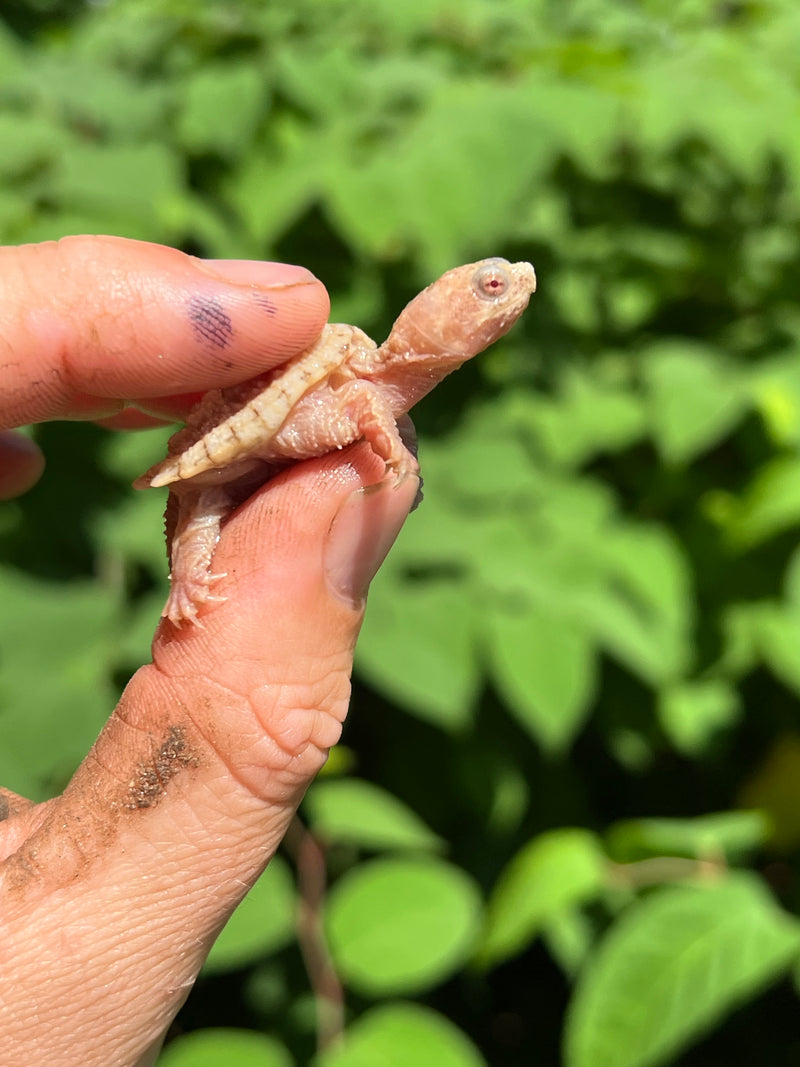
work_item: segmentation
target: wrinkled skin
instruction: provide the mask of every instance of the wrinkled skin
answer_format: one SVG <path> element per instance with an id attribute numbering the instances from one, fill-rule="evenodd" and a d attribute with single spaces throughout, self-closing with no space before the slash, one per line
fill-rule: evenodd
<path id="1" fill-rule="evenodd" d="M 363 490 L 384 478 L 384 465 L 364 444 L 290 468 L 247 500 L 225 525 L 215 558 L 225 598 L 201 628 L 181 632 L 163 622 L 155 634 L 152 663 L 138 670 L 97 742 L 62 795 L 38 806 L 0 790 L 0 1045 L 3 1067 L 57 1064 L 61 1067 L 124 1067 L 154 1063 L 166 1028 L 185 998 L 217 933 L 273 854 L 302 795 L 340 732 L 348 701 L 352 651 L 362 618 L 365 590 L 415 498 L 416 478 Z M 318 335 L 329 310 L 324 288 L 304 270 L 269 264 L 208 264 L 159 246 L 110 238 L 71 238 L 56 244 L 0 249 L 0 428 L 60 417 L 102 420 L 121 429 L 182 416 L 203 392 L 259 374 L 302 350 Z M 24 491 L 42 473 L 42 459 L 30 442 L 0 432 L 0 498 Z M 265 296 L 273 309 L 265 319 Z"/>

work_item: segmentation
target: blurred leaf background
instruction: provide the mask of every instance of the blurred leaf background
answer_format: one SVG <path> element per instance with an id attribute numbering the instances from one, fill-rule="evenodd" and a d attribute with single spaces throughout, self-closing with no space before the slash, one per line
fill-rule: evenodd
<path id="1" fill-rule="evenodd" d="M 708 1066 L 798 1061 L 800 773 L 800 197 L 800 9 L 793 0 L 295 0 L 291 3 L 163 0 L 10 0 L 0 16 L 0 236 L 6 245 L 99 231 L 171 244 L 201 256 L 275 258 L 307 264 L 331 289 L 334 320 L 356 322 L 381 341 L 405 301 L 447 267 L 491 254 L 534 261 L 541 283 L 527 315 L 504 342 L 449 381 L 416 411 L 427 494 L 375 583 L 359 651 L 352 711 L 343 743 L 300 810 L 307 830 L 277 859 L 225 929 L 161 1056 L 164 1067 L 208 1064 L 335 1067 Z M 165 589 L 159 494 L 133 494 L 128 483 L 163 451 L 164 433 L 119 437 L 87 426 L 45 425 L 35 431 L 50 459 L 42 484 L 0 512 L 0 779 L 37 800 L 61 788 L 147 649 Z M 296 938 L 298 900 L 315 909 L 343 1001 L 344 1039 L 315 1052 L 329 1008 L 304 967 Z M 323 859 L 330 888 L 313 901 L 304 854 Z"/>

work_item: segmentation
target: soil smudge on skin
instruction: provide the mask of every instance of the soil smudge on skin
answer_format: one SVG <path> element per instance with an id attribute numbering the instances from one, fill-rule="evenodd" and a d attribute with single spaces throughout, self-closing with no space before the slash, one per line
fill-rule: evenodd
<path id="1" fill-rule="evenodd" d="M 187 744 L 185 727 L 174 725 L 169 728 L 166 737 L 150 762 L 139 762 L 136 775 L 131 781 L 124 806 L 130 810 L 148 808 L 158 803 L 168 782 L 178 774 L 182 768 L 199 766 L 199 761 Z"/>
<path id="2" fill-rule="evenodd" d="M 200 766 L 201 760 L 191 742 L 189 732 L 184 725 L 165 723 L 162 732 L 150 739 L 150 755 L 134 765 L 131 777 L 120 798 L 118 781 L 114 780 L 115 796 L 94 792 L 95 776 L 89 760 L 80 768 L 62 798 L 54 800 L 42 823 L 0 864 L 0 889 L 4 892 L 22 892 L 43 895 L 72 884 L 111 852 L 125 814 L 155 806 L 164 794 L 169 782 L 183 770 Z M 0 789 L 0 825 L 4 811 L 8 820 L 34 805 L 10 791 Z"/>
<path id="3" fill-rule="evenodd" d="M 0 787 L 0 822 L 19 815 L 24 811 L 35 806 L 33 802 L 28 799 L 17 794 L 10 790 Z"/>

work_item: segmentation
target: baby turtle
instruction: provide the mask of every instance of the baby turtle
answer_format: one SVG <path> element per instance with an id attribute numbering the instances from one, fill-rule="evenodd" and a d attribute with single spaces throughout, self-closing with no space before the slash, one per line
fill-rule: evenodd
<path id="1" fill-rule="evenodd" d="M 397 477 L 418 471 L 417 461 L 403 444 L 395 422 L 452 371 L 502 337 L 523 313 L 537 284 L 532 265 L 493 258 L 451 269 L 414 298 L 399 315 L 386 341 L 380 347 L 356 326 L 328 324 L 312 347 L 272 371 L 240 385 L 209 391 L 189 414 L 185 427 L 170 438 L 167 457 L 135 481 L 135 488 L 170 486 L 167 520 L 171 567 L 171 591 L 163 615 L 179 626 L 185 621 L 197 623 L 198 606 L 218 599 L 210 590 L 218 576 L 209 572 L 222 521 L 253 490 L 291 462 L 314 457 L 365 439 Z"/>

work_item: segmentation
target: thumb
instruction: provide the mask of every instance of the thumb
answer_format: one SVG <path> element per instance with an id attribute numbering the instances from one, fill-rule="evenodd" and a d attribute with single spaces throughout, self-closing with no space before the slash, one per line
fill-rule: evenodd
<path id="1" fill-rule="evenodd" d="M 177 627 L 162 621 L 153 646 L 153 661 L 160 678 L 194 692 L 201 683 L 214 711 L 207 713 L 205 702 L 192 714 L 200 729 L 214 738 L 226 765 L 254 795 L 282 804 L 296 780 L 303 788 L 324 762 L 329 747 L 337 741 L 349 697 L 353 647 L 362 621 L 368 584 L 387 553 L 414 500 L 418 479 L 383 479 L 386 465 L 366 445 L 339 454 L 326 456 L 284 473 L 247 500 L 227 521 L 212 566 L 224 575 L 213 588 L 225 600 L 202 615 L 202 625 Z M 248 722 L 266 746 L 257 760 L 252 737 L 243 743 L 240 724 L 224 740 L 219 725 L 239 701 L 247 707 Z"/>
<path id="2" fill-rule="evenodd" d="M 215 589 L 228 599 L 203 615 L 204 628 L 159 627 L 153 647 L 153 662 L 136 673 L 100 737 L 62 796 L 18 817 L 33 831 L 0 868 L 5 905 L 0 957 L 11 1022 L 3 1031 L 7 1063 L 130 1064 L 157 1046 L 193 982 L 216 934 L 272 856 L 305 790 L 339 736 L 347 707 L 353 648 L 363 615 L 366 584 L 388 549 L 415 499 L 416 479 L 380 482 L 385 466 L 366 445 L 293 467 L 247 500 L 224 525 L 213 568 L 228 573 Z M 29 1004 L 36 1003 L 37 1027 L 31 1033 Z"/>

